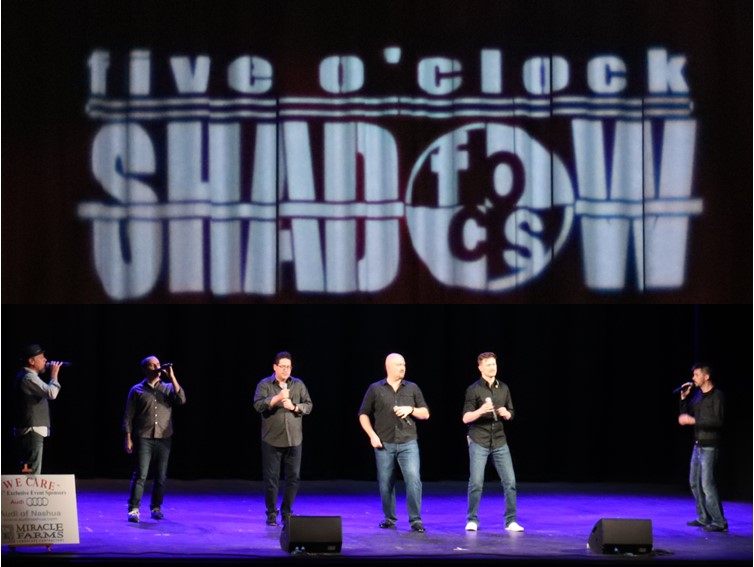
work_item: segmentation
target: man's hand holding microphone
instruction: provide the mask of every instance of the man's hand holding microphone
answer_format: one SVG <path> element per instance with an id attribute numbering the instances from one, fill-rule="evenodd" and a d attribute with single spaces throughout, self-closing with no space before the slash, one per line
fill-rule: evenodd
<path id="1" fill-rule="evenodd" d="M 480 407 L 478 411 L 482 414 L 492 412 L 494 420 L 498 421 L 499 417 L 507 420 L 511 419 L 512 415 L 507 409 L 506 407 L 502 406 L 496 409 L 493 403 L 491 397 L 487 397 L 484 404 Z"/>

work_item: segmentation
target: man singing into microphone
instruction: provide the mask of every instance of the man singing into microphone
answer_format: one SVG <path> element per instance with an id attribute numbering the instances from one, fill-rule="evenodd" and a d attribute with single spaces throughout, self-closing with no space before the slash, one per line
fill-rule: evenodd
<path id="1" fill-rule="evenodd" d="M 67 363 L 56 361 L 47 362 L 44 349 L 37 343 L 23 348 L 20 357 L 22 368 L 16 376 L 13 390 L 15 398 L 14 409 L 14 433 L 19 455 L 21 473 L 41 474 L 44 439 L 50 435 L 50 418 L 49 401 L 56 399 L 61 388 L 58 378 L 60 367 Z M 49 382 L 43 381 L 39 376 L 49 369 L 50 378 Z"/>
<path id="2" fill-rule="evenodd" d="M 694 429 L 694 445 L 690 464 L 689 483 L 696 502 L 697 518 L 690 521 L 686 525 L 703 527 L 705 531 L 724 532 L 729 530 L 718 494 L 715 477 L 715 468 L 719 450 L 724 419 L 724 395 L 714 384 L 709 366 L 697 363 L 692 367 L 693 375 L 693 386 L 698 389 L 692 394 L 692 384 L 685 385 L 680 392 L 680 414 L 678 419 L 680 426 L 692 425 Z"/>
<path id="3" fill-rule="evenodd" d="M 256 411 L 260 413 L 262 418 L 261 437 L 263 480 L 265 488 L 266 524 L 270 526 L 276 526 L 278 511 L 277 505 L 281 464 L 284 468 L 286 486 L 280 511 L 285 525 L 292 513 L 292 508 L 299 488 L 303 436 L 302 417 L 311 413 L 314 404 L 303 381 L 292 376 L 292 355 L 287 352 L 280 352 L 275 356 L 272 375 L 259 381 L 256 387 L 253 404 Z"/>
<path id="4" fill-rule="evenodd" d="M 469 426 L 467 439 L 469 447 L 470 477 L 468 488 L 468 502 L 466 531 L 477 531 L 479 524 L 478 512 L 484 483 L 485 469 L 490 455 L 501 481 L 505 499 L 505 529 L 514 532 L 520 532 L 524 529 L 516 522 L 516 481 L 510 452 L 502 422 L 513 419 L 514 409 L 509 389 L 506 384 L 497 380 L 497 366 L 496 355 L 491 352 L 483 352 L 477 358 L 478 368 L 482 377 L 467 388 L 466 392 L 462 420 Z"/>
<path id="5" fill-rule="evenodd" d="M 136 450 L 137 460 L 131 483 L 128 504 L 128 521 L 138 523 L 140 519 L 139 509 L 151 461 L 155 461 L 155 468 L 150 507 L 152 519 L 163 520 L 162 505 L 173 432 L 172 415 L 172 407 L 186 404 L 186 395 L 176 378 L 172 364 L 161 365 L 156 356 L 150 356 L 142 360 L 141 367 L 144 379 L 132 387 L 128 395 L 123 421 L 123 430 L 125 434 L 125 451 L 130 454 Z M 162 382 L 161 377 L 167 378 L 168 382 Z"/>

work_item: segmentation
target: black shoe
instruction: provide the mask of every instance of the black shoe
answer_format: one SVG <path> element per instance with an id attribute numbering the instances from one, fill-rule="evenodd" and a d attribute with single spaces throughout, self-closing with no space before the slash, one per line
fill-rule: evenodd
<path id="1" fill-rule="evenodd" d="M 276 520 L 277 516 L 277 512 L 272 512 L 274 513 L 268 513 L 267 516 L 266 524 L 269 526 L 276 526 L 278 525 Z"/>
<path id="2" fill-rule="evenodd" d="M 702 529 L 707 532 L 727 532 L 729 528 L 718 526 L 713 524 L 709 524 Z"/>
<path id="3" fill-rule="evenodd" d="M 699 527 L 704 527 L 707 525 L 702 523 L 697 520 L 695 520 L 687 522 L 686 526 Z"/>
<path id="4" fill-rule="evenodd" d="M 151 517 L 156 520 L 160 520 L 164 519 L 164 514 L 162 513 L 160 508 L 159 507 L 151 510 Z"/>
<path id="5" fill-rule="evenodd" d="M 420 533 L 425 533 L 426 530 L 421 522 L 418 522 L 411 525 L 411 529 L 413 532 Z"/>
<path id="6" fill-rule="evenodd" d="M 395 527 L 395 523 L 389 520 L 383 520 L 379 525 L 380 528 L 385 529 L 394 529 Z"/>

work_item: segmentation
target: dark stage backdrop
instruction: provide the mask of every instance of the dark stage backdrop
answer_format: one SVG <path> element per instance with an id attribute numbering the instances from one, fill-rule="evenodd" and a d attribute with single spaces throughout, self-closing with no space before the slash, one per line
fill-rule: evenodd
<path id="1" fill-rule="evenodd" d="M 52 404 L 53 435 L 45 446 L 45 471 L 89 477 L 130 478 L 131 462 L 122 448 L 121 420 L 128 389 L 140 379 L 138 361 L 151 354 L 173 363 L 189 403 L 175 410 L 176 433 L 170 471 L 173 479 L 221 478 L 260 479 L 260 419 L 251 406 L 255 383 L 270 373 L 274 354 L 283 349 L 294 353 L 294 375 L 305 380 L 314 402 L 314 413 L 304 418 L 303 479 L 374 479 L 374 455 L 356 415 L 368 384 L 384 377 L 384 357 L 392 351 L 405 355 L 408 379 L 420 384 L 431 409 L 431 419 L 418 423 L 424 480 L 467 480 L 468 462 L 465 428 L 461 420 L 464 391 L 478 376 L 476 355 L 489 349 L 499 354 L 499 377 L 510 385 L 517 415 L 507 428 L 518 478 L 521 482 L 617 482 L 685 485 L 693 433 L 677 424 L 678 400 L 671 392 L 691 377 L 690 366 L 698 359 L 709 360 L 728 399 L 727 428 L 721 468 L 724 498 L 750 499 L 752 474 L 751 319 L 749 309 L 698 306 L 639 307 L 453 306 L 133 306 L 5 307 L 3 313 L 2 472 L 12 471 L 9 383 L 15 372 L 15 347 L 25 340 L 39 341 L 54 359 L 70 360 L 74 366 L 62 370 L 62 392 Z"/>
<path id="2" fill-rule="evenodd" d="M 470 303 L 651 302 L 750 302 L 752 289 L 751 35 L 752 3 L 748 0 L 510 1 L 506 0 L 356 1 L 11 1 L 4 2 L 2 300 L 7 303 L 352 302 Z"/>

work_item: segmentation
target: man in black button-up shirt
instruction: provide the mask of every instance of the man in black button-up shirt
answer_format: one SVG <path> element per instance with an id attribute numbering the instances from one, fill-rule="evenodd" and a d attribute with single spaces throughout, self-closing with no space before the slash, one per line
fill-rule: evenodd
<path id="1" fill-rule="evenodd" d="M 127 453 L 137 452 L 137 461 L 131 484 L 128 505 L 128 521 L 140 522 L 139 508 L 151 462 L 155 460 L 155 469 L 150 507 L 152 519 L 163 519 L 162 506 L 173 432 L 172 417 L 172 407 L 186 403 L 186 394 L 178 382 L 171 363 L 163 366 L 155 355 L 142 359 L 141 366 L 144 377 L 142 381 L 131 388 L 128 397 L 123 422 L 123 428 L 125 435 L 125 449 Z M 163 376 L 168 379 L 169 383 L 160 380 Z"/>
<path id="2" fill-rule="evenodd" d="M 425 531 L 421 518 L 421 507 L 422 489 L 420 477 L 420 462 L 415 419 L 429 419 L 429 410 L 420 389 L 415 383 L 404 380 L 406 365 L 403 355 L 392 353 L 386 359 L 386 378 L 370 385 L 366 393 L 359 411 L 360 424 L 369 437 L 376 458 L 378 482 L 382 501 L 384 519 L 380 524 L 380 528 L 392 528 L 397 520 L 395 488 L 395 463 L 399 465 L 406 485 L 409 522 L 413 531 L 421 533 Z"/>
<path id="3" fill-rule="evenodd" d="M 483 352 L 478 357 L 478 368 L 482 377 L 466 389 L 462 421 L 469 426 L 468 436 L 470 467 L 470 478 L 468 488 L 468 505 L 466 530 L 477 531 L 479 523 L 478 512 L 483 488 L 485 468 L 491 456 L 502 483 L 505 499 L 505 523 L 507 531 L 524 531 L 516 521 L 516 479 L 502 421 L 512 420 L 514 415 L 513 403 L 508 386 L 497 379 L 497 364 L 496 355 L 491 352 Z"/>
<path id="4" fill-rule="evenodd" d="M 284 468 L 286 485 L 281 508 L 284 523 L 292 513 L 292 508 L 299 487 L 303 436 L 302 417 L 311 413 L 313 404 L 306 387 L 301 380 L 292 376 L 292 355 L 287 352 L 281 352 L 276 355 L 273 367 L 274 373 L 257 384 L 254 396 L 254 409 L 262 415 L 262 463 L 266 505 L 267 525 L 277 526 L 277 504 L 281 464 Z"/>

